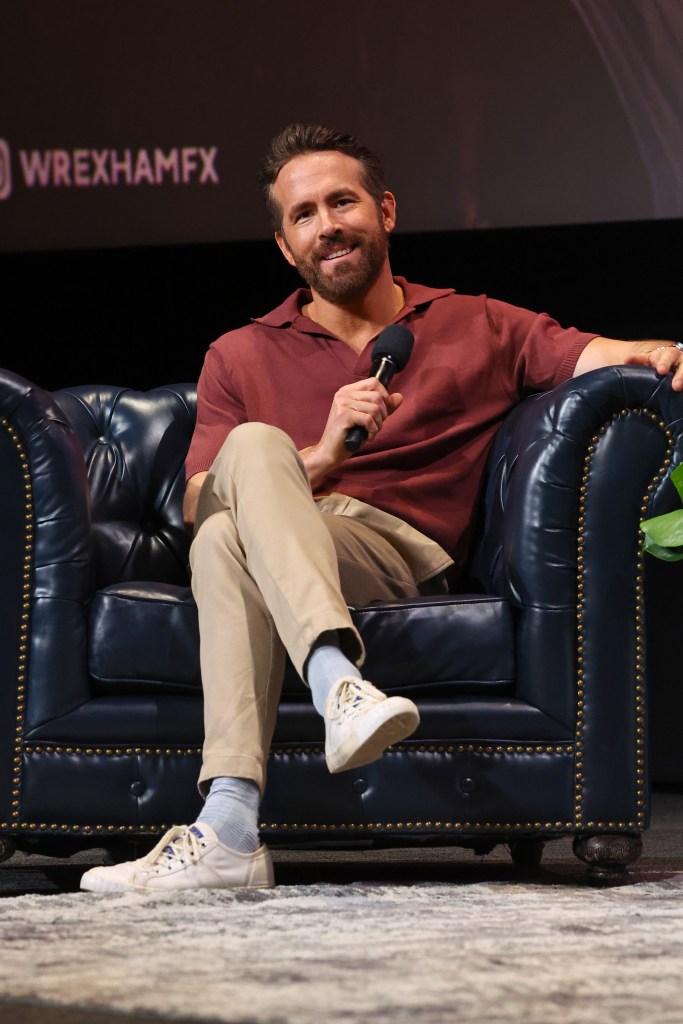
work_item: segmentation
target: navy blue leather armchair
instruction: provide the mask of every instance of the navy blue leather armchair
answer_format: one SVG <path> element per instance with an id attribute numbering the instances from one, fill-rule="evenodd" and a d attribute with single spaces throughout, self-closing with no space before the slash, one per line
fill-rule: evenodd
<path id="1" fill-rule="evenodd" d="M 544 841 L 569 834 L 596 881 L 617 877 L 640 853 L 640 834 L 648 826 L 647 723 L 644 569 L 639 520 L 678 506 L 668 473 L 682 457 L 683 399 L 651 370 L 610 367 L 524 401 L 502 424 L 491 452 L 466 593 L 357 608 L 352 612 L 368 648 L 367 675 L 382 689 L 410 694 L 421 708 L 420 730 L 370 766 L 331 777 L 324 764 L 322 724 L 294 672 L 287 675 L 271 756 L 262 816 L 262 836 L 271 845 L 452 843 L 484 851 L 506 842 L 519 863 L 538 861 Z M 193 820 L 200 804 L 196 788 L 203 732 L 197 620 L 187 572 L 188 540 L 182 522 L 183 462 L 194 424 L 194 385 L 169 386 L 143 393 L 110 386 L 77 387 L 51 394 L 9 371 L 0 371 L 0 603 L 0 844 L 6 857 L 13 849 L 155 837 L 173 823 Z"/>

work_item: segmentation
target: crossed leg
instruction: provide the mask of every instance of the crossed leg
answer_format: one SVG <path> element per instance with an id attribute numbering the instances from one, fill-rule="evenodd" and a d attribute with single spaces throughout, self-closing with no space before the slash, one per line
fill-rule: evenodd
<path id="1" fill-rule="evenodd" d="M 313 501 L 307 475 L 291 439 L 279 429 L 255 423 L 236 427 L 225 442 L 204 485 L 198 511 L 199 526 L 191 550 L 192 583 L 199 613 L 201 645 L 200 654 L 205 707 L 205 743 L 200 788 L 205 791 L 207 781 L 218 776 L 233 775 L 251 779 L 263 790 L 265 766 L 279 703 L 286 652 L 303 679 L 308 656 L 321 635 L 336 631 L 343 654 L 354 664 L 361 664 L 365 652 L 346 605 L 415 596 L 420 592 L 405 559 L 389 540 L 355 517 L 320 512 Z"/>

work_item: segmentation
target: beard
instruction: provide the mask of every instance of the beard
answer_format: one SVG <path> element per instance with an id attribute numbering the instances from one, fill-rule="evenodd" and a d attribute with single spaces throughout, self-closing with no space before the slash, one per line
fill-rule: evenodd
<path id="1" fill-rule="evenodd" d="M 376 229 L 365 237 L 347 237 L 341 233 L 335 237 L 333 241 L 306 257 L 299 257 L 289 250 L 297 270 L 307 285 L 325 300 L 335 304 L 351 303 L 362 299 L 379 277 L 385 262 L 389 247 L 388 236 L 379 222 Z M 342 264 L 331 267 L 331 273 L 323 270 L 323 261 L 326 255 L 340 247 L 360 247 L 360 257 L 355 266 Z"/>

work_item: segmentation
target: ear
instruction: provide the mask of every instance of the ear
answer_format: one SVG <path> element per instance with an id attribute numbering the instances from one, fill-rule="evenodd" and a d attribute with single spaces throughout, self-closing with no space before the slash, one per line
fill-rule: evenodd
<path id="1" fill-rule="evenodd" d="M 287 261 L 291 266 L 295 266 L 295 262 L 288 245 L 285 236 L 280 232 L 275 232 L 274 236 L 278 246 Z"/>
<path id="2" fill-rule="evenodd" d="M 380 207 L 384 227 L 388 235 L 394 229 L 396 222 L 396 200 L 393 194 L 389 191 L 385 191 Z"/>

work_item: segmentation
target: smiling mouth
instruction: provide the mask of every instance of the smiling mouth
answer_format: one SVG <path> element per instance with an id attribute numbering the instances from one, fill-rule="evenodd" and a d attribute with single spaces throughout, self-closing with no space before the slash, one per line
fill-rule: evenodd
<path id="1" fill-rule="evenodd" d="M 354 245 L 342 249 L 334 252 L 327 256 L 321 257 L 325 261 L 333 261 L 347 255 L 351 253 L 355 247 Z"/>

